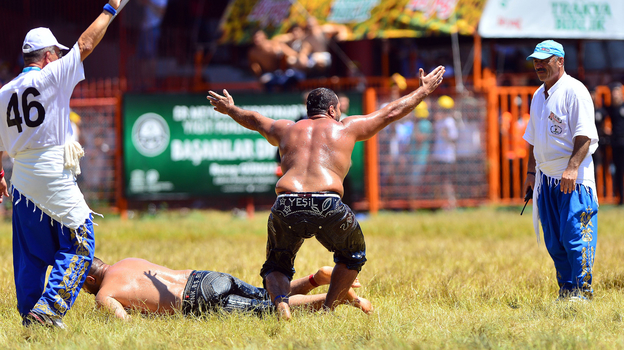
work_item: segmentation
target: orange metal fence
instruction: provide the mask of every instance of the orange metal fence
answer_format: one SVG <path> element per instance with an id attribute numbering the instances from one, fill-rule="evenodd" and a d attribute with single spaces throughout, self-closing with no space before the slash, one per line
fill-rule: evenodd
<path id="1" fill-rule="evenodd" d="M 528 144 L 522 138 L 529 116 L 531 99 L 538 87 L 520 86 L 510 86 L 500 87 L 496 85 L 496 78 L 487 68 L 484 72 L 483 86 L 487 96 L 488 139 L 489 179 L 489 198 L 491 202 L 506 204 L 520 204 L 523 200 L 522 188 L 526 175 L 526 166 L 528 159 Z M 613 180 L 609 169 L 612 163 L 611 151 L 609 145 L 600 145 L 598 152 L 603 152 L 605 155 L 601 161 L 595 163 L 597 193 L 601 203 L 614 203 L 616 199 L 613 192 Z M 599 104 L 610 105 L 611 101 L 610 90 L 605 86 L 598 86 L 597 92 Z"/>

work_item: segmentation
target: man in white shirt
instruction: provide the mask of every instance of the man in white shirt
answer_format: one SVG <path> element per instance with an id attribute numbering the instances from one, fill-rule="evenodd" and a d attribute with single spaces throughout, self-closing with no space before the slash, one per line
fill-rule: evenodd
<path id="1" fill-rule="evenodd" d="M 84 77 L 83 61 L 100 42 L 123 0 L 109 0 L 102 12 L 71 49 L 60 44 L 48 28 L 34 28 L 26 35 L 22 48 L 25 68 L 21 74 L 0 89 L 0 110 L 7 111 L 6 123 L 0 123 L 0 152 L 7 152 L 14 160 L 11 191 L 13 202 L 13 250 L 14 276 L 18 309 L 23 319 L 23 325 L 39 324 L 52 327 L 65 328 L 62 318 L 72 306 L 87 276 L 94 255 L 94 241 L 92 213 L 76 183 L 75 176 L 80 174 L 79 159 L 84 153 L 81 146 L 72 139 L 69 102 L 74 88 Z M 2 178 L 0 188 L 7 196 L 6 185 Z M 52 266 L 46 287 L 46 270 Z M 63 56 L 63 50 L 70 51 Z"/>
<path id="2" fill-rule="evenodd" d="M 523 138 L 530 144 L 527 177 L 524 184 L 524 191 L 533 190 L 533 214 L 535 231 L 539 239 L 539 221 L 543 227 L 545 245 L 554 262 L 559 286 L 559 300 L 587 300 L 593 297 L 592 274 L 597 238 L 597 219 L 598 205 L 594 176 L 594 167 L 591 155 L 598 147 L 598 136 L 594 121 L 594 107 L 589 91 L 582 83 L 566 74 L 564 68 L 564 50 L 562 45 L 552 40 L 540 42 L 527 60 L 532 59 L 539 79 L 544 83 L 535 93 L 531 102 L 530 119 Z"/>

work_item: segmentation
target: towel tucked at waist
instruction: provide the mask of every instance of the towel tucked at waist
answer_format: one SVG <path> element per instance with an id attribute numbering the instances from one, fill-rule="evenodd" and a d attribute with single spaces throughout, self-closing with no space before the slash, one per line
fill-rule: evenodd
<path id="1" fill-rule="evenodd" d="M 65 169 L 65 146 L 53 146 L 48 148 L 24 150 L 15 156 L 11 181 L 12 187 L 18 190 L 22 196 L 31 201 L 45 213 L 55 220 L 71 229 L 76 229 L 83 224 L 92 212 L 86 203 L 83 195 L 78 187 L 73 173 L 76 169 Z M 16 202 L 24 198 L 15 198 Z"/>

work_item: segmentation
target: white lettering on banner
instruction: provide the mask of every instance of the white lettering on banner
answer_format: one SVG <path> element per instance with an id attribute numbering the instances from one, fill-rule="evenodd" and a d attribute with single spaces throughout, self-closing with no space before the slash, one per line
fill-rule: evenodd
<path id="1" fill-rule="evenodd" d="M 267 190 L 267 186 L 274 186 L 277 181 L 277 177 L 275 173 L 277 163 L 273 162 L 245 162 L 240 164 L 226 164 L 212 163 L 209 167 L 209 174 L 212 178 L 213 185 L 220 186 L 222 192 L 239 192 L 244 190 L 246 192 L 262 192 Z"/>
<path id="2" fill-rule="evenodd" d="M 164 182 L 158 181 L 160 175 L 158 171 L 154 169 L 152 169 L 145 171 L 137 169 L 131 172 L 130 175 L 129 190 L 133 193 L 153 193 L 165 191 L 169 191 L 173 190 L 174 186 L 172 182 Z"/>
<path id="3" fill-rule="evenodd" d="M 239 184 L 243 185 L 244 184 L 274 185 L 277 181 L 277 177 L 275 176 L 251 176 L 229 177 L 223 177 L 219 176 L 213 178 L 213 184 L 218 186 L 225 185 Z"/>
<path id="4" fill-rule="evenodd" d="M 260 192 L 269 192 L 274 188 L 274 184 L 262 185 L 256 184 L 254 185 L 250 184 L 245 185 L 225 185 L 220 187 L 222 193 L 238 193 L 245 192 L 249 193 Z"/>
<path id="5" fill-rule="evenodd" d="M 185 135 L 230 135 L 254 134 L 258 132 L 243 127 L 228 116 L 215 111 L 213 107 L 209 106 L 191 106 L 177 105 L 173 107 L 172 116 L 173 121 L 182 123 L 183 130 Z M 304 104 L 293 104 L 291 105 L 242 105 L 241 108 L 248 110 L 255 111 L 267 117 L 274 119 L 279 119 L 296 120 L 307 112 Z"/>
<path id="6" fill-rule="evenodd" d="M 189 135 L 193 135 L 212 134 L 214 129 L 212 121 L 208 120 L 203 120 L 199 121 L 186 121 L 182 123 L 184 134 Z"/>
<path id="7" fill-rule="evenodd" d="M 256 159 L 260 160 L 263 159 L 275 159 L 277 152 L 277 146 L 272 146 L 269 142 L 264 139 L 255 139 L 255 149 Z"/>
<path id="8" fill-rule="evenodd" d="M 274 162 L 245 162 L 238 164 L 227 164 L 211 163 L 209 167 L 209 175 L 216 177 L 220 176 L 235 177 L 241 175 L 247 176 L 250 175 L 269 175 L 274 176 L 277 164 Z"/>
<path id="9" fill-rule="evenodd" d="M 237 139 L 233 140 L 227 139 L 222 139 L 202 140 L 198 139 L 190 140 L 183 140 L 173 139 L 170 144 L 172 161 L 182 161 L 191 160 L 193 165 L 198 166 L 203 161 L 234 160 L 261 160 L 272 159 L 275 155 L 275 147 L 268 145 L 274 149 L 271 153 L 267 152 L 266 146 L 262 146 L 256 150 L 255 148 L 263 142 L 268 144 L 267 140 Z"/>

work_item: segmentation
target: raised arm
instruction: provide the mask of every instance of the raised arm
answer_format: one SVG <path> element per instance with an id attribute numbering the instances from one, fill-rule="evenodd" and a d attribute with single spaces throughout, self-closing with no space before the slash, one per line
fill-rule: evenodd
<path id="1" fill-rule="evenodd" d="M 402 118 L 411 112 L 418 104 L 441 84 L 445 70 L 443 66 L 438 67 L 425 76 L 423 69 L 419 70 L 420 87 L 411 93 L 390 103 L 383 108 L 368 115 L 349 117 L 342 122 L 348 130 L 356 137 L 357 141 L 366 140 L 373 136 L 386 126 L 393 122 Z"/>
<path id="2" fill-rule="evenodd" d="M 99 292 L 96 298 L 96 305 L 99 307 L 103 307 L 113 312 L 115 315 L 117 317 L 124 320 L 129 320 L 130 318 L 122 304 L 117 300 L 110 296 L 101 297 Z"/>
<path id="3" fill-rule="evenodd" d="M 114 16 L 110 12 L 103 10 L 101 14 L 96 19 L 82 34 L 78 39 L 78 43 L 81 55 L 81 60 L 83 61 L 90 55 L 101 40 L 106 32 L 106 31 Z M 121 0 L 109 0 L 108 4 L 116 10 L 120 9 Z"/>
<path id="4" fill-rule="evenodd" d="M 235 121 L 245 128 L 259 132 L 272 146 L 279 146 L 279 136 L 281 131 L 288 126 L 295 123 L 289 120 L 274 120 L 254 111 L 246 110 L 235 106 L 232 96 L 224 88 L 222 96 L 210 90 L 207 98 L 214 107 L 216 111 L 230 116 Z"/>

